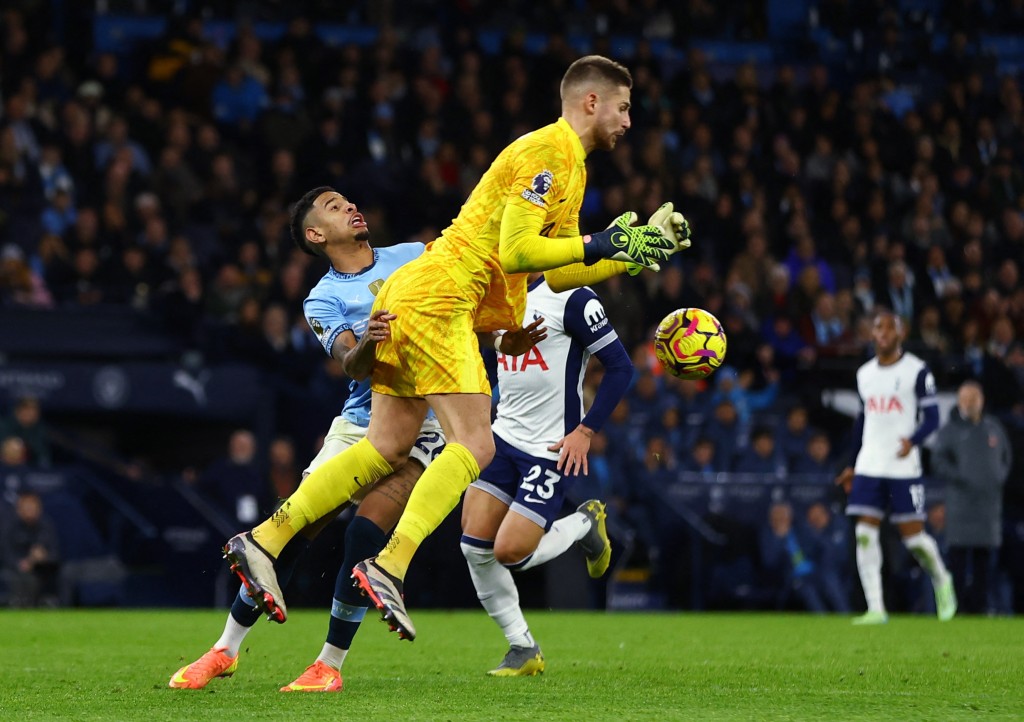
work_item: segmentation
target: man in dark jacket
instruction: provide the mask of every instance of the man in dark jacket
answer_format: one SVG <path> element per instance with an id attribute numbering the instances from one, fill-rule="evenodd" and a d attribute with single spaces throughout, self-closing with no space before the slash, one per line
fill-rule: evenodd
<path id="1" fill-rule="evenodd" d="M 996 418 L 983 414 L 984 398 L 981 387 L 977 382 L 967 381 L 959 388 L 957 408 L 952 411 L 948 423 L 939 431 L 932 457 L 933 472 L 946 482 L 946 531 L 949 548 L 949 564 L 963 611 L 971 613 L 986 613 L 1002 534 L 1002 503 L 1003 487 L 1011 466 L 1011 449 L 1004 430 Z"/>
<path id="2" fill-rule="evenodd" d="M 13 514 L 0 509 L 0 569 L 0 581 L 5 582 L 9 590 L 9 605 L 16 607 L 33 607 L 44 601 L 47 596 L 55 600 L 58 553 L 57 535 L 53 523 L 44 511 L 40 497 L 32 491 L 22 491 L 18 495 Z"/>

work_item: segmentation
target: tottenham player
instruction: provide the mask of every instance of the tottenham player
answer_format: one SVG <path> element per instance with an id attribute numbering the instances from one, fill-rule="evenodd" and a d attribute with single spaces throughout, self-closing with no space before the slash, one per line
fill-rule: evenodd
<path id="1" fill-rule="evenodd" d="M 327 258 L 332 265 L 304 302 L 304 315 L 328 355 L 339 360 L 353 381 L 341 415 L 334 419 L 321 450 L 303 473 L 303 479 L 330 458 L 365 437 L 369 423 L 370 405 L 369 373 L 376 344 L 389 337 L 389 323 L 394 317 L 385 310 L 370 311 L 379 287 L 395 269 L 423 253 L 424 245 L 413 242 L 375 250 L 369 246 L 370 230 L 356 206 L 331 187 L 318 187 L 305 194 L 292 209 L 291 234 L 296 244 L 307 253 Z M 341 666 L 367 608 L 365 597 L 351 584 L 352 565 L 380 551 L 389 532 L 401 515 L 412 489 L 424 468 L 443 449 L 444 439 L 435 416 L 427 417 L 409 457 L 412 462 L 368 489 L 346 531 L 344 560 L 338 573 L 326 642 L 314 663 L 281 691 L 333 692 L 342 690 Z M 176 672 L 169 684 L 175 688 L 200 689 L 215 677 L 230 676 L 236 670 L 241 643 L 261 614 L 243 582 L 220 637 L 206 654 Z M 299 554 L 307 547 L 310 539 L 337 515 L 335 511 L 309 527 L 288 546 L 276 564 L 283 583 L 287 582 Z M 542 334 L 507 333 L 503 343 L 508 353 L 522 353 Z"/>
<path id="2" fill-rule="evenodd" d="M 951 577 L 944 564 L 935 541 L 924 529 L 925 501 L 919 446 L 939 425 L 934 379 L 924 361 L 902 349 L 903 327 L 901 318 L 891 311 L 881 310 L 875 315 L 873 327 L 875 358 L 861 366 L 857 373 L 857 385 L 863 408 L 855 426 L 854 439 L 856 449 L 854 466 L 845 468 L 835 481 L 848 492 L 847 514 L 856 517 L 856 561 L 867 605 L 866 613 L 854 619 L 854 624 L 883 624 L 889 620 L 883 601 L 881 572 L 882 560 L 878 528 L 887 510 L 891 521 L 897 525 L 904 544 L 930 576 L 934 589 L 939 620 L 947 621 L 955 615 L 957 603 Z"/>
<path id="3" fill-rule="evenodd" d="M 462 547 L 480 602 L 506 635 L 510 648 L 500 665 L 487 673 L 494 676 L 531 676 L 543 671 L 545 663 L 539 645 L 534 641 L 519 605 L 518 592 L 510 571 L 527 570 L 553 559 L 577 542 L 586 554 L 590 577 L 601 577 L 608 567 L 612 550 L 605 526 L 605 505 L 596 499 L 584 502 L 576 512 L 558 520 L 565 494 L 580 471 L 587 475 L 590 441 L 628 390 L 634 372 L 631 360 L 609 321 L 599 298 L 587 287 L 560 293 L 552 291 L 541 274 L 530 274 L 525 317 L 546 322 L 549 336 L 519 358 L 499 353 L 497 370 L 500 399 L 492 429 L 496 451 L 492 462 L 465 492 Z M 582 384 L 587 362 L 593 353 L 606 369 L 590 410 L 583 416 Z"/>

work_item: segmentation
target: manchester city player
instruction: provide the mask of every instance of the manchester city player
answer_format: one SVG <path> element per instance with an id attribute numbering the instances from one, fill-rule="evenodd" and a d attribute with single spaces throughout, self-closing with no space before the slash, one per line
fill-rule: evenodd
<path id="1" fill-rule="evenodd" d="M 494 459 L 467 491 L 464 502 L 462 547 L 480 602 L 503 631 L 510 647 L 500 666 L 487 673 L 493 676 L 532 676 L 544 670 L 544 657 L 530 632 L 519 603 L 518 592 L 510 571 L 526 570 L 550 561 L 577 542 L 586 554 L 589 574 L 596 579 L 607 571 L 612 551 L 605 527 L 605 505 L 597 500 L 586 501 L 571 515 L 558 519 L 566 493 L 580 472 L 587 474 L 590 440 L 624 396 L 632 380 L 633 366 L 596 293 L 587 287 L 559 293 L 552 291 L 541 274 L 530 274 L 525 317 L 545 320 L 548 336 L 520 358 L 499 354 L 497 370 L 500 399 L 492 429 L 496 451 Z M 582 382 L 591 354 L 602 362 L 605 372 L 589 411 L 583 415 Z"/>
<path id="2" fill-rule="evenodd" d="M 887 511 L 891 521 L 897 525 L 904 544 L 929 575 L 933 584 L 939 620 L 947 621 L 955 615 L 957 604 L 953 584 L 934 539 L 924 531 L 925 501 L 919 446 L 939 425 L 934 378 L 924 362 L 902 348 L 903 325 L 899 315 L 883 309 L 874 316 L 873 334 L 876 356 L 857 371 L 857 388 L 863 407 L 854 431 L 855 463 L 843 471 L 835 481 L 849 493 L 846 514 L 856 517 L 856 561 L 867 605 L 866 613 L 854 619 L 854 625 L 882 624 L 888 621 L 882 593 L 882 557 L 878 528 Z"/>
<path id="3" fill-rule="evenodd" d="M 318 187 L 303 195 L 292 211 L 291 231 L 294 242 L 305 252 L 329 259 L 331 266 L 303 303 L 307 321 L 328 355 L 339 360 L 352 381 L 349 396 L 339 416 L 334 419 L 321 450 L 302 474 L 304 478 L 326 461 L 366 436 L 370 410 L 369 374 L 376 344 L 390 336 L 389 323 L 394 317 L 385 310 L 370 311 L 380 285 L 395 269 L 423 253 L 423 244 L 411 243 L 376 249 L 369 247 L 370 230 L 356 206 L 331 187 Z M 396 523 L 421 472 L 445 445 L 437 418 L 427 417 L 409 457 L 413 461 L 368 489 L 346 531 L 344 560 L 338 573 L 327 639 L 318 658 L 302 675 L 281 691 L 342 691 L 341 666 L 367 607 L 366 599 L 351 585 L 351 566 L 382 549 L 387 534 Z M 261 613 L 242 585 L 233 604 L 221 636 L 204 656 L 177 671 L 170 681 L 171 688 L 200 689 L 215 677 L 231 676 L 237 667 L 239 647 Z M 276 564 L 283 581 L 290 577 L 297 555 L 307 547 L 310 539 L 337 515 L 335 511 L 307 529 L 289 545 Z"/>

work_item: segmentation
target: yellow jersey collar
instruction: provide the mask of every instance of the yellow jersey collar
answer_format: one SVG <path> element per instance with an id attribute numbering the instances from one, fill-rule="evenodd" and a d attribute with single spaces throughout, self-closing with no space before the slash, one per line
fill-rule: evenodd
<path id="1" fill-rule="evenodd" d="M 580 138 L 573 128 L 569 124 L 564 117 L 559 117 L 556 124 L 566 133 L 571 137 L 571 144 L 574 150 L 576 160 L 581 164 L 585 163 L 587 155 Z"/>

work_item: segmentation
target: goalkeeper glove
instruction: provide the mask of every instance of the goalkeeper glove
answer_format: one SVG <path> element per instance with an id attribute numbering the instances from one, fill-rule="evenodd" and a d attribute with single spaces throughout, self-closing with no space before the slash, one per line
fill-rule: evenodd
<path id="1" fill-rule="evenodd" d="M 634 226 L 638 216 L 632 212 L 627 212 L 615 219 L 607 229 L 584 237 L 584 263 L 589 265 L 606 258 L 636 264 L 656 270 L 661 270 L 658 261 L 665 261 L 678 247 L 677 241 L 665 237 L 661 228 L 652 225 Z"/>
<path id="2" fill-rule="evenodd" d="M 659 227 L 665 237 L 672 240 L 675 245 L 673 253 L 691 247 L 691 232 L 688 222 L 682 214 L 674 211 L 672 202 L 667 202 L 657 209 L 648 221 L 648 225 Z"/>

